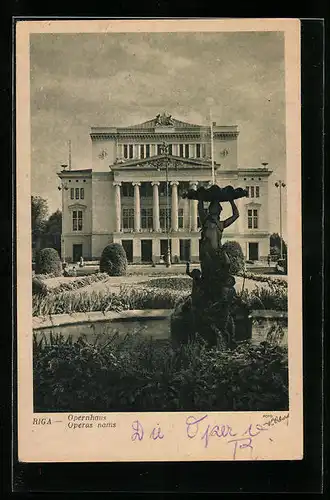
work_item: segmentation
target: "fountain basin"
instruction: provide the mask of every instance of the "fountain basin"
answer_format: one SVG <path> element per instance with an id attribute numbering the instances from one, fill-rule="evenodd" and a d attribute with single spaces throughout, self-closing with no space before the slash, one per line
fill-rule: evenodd
<path id="1" fill-rule="evenodd" d="M 138 333 L 156 340 L 169 340 L 171 336 L 170 320 L 173 309 L 152 309 L 148 310 L 130 310 L 118 312 L 96 312 L 65 314 L 33 318 L 33 332 L 38 335 L 42 335 L 49 339 L 50 335 L 62 334 L 66 337 L 71 337 L 75 342 L 82 334 L 90 342 L 97 340 L 101 343 L 107 339 L 107 335 L 116 332 L 120 335 L 131 333 Z M 278 327 L 283 330 L 283 336 L 279 343 L 287 346 L 287 312 L 264 310 L 251 312 L 250 317 L 252 324 L 252 335 L 250 339 L 253 344 L 257 344 L 267 339 L 268 332 L 272 329 L 275 333 Z"/>

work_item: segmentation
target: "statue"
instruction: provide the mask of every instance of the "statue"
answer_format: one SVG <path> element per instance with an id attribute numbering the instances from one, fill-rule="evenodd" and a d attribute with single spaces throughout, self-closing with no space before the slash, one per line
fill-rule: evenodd
<path id="1" fill-rule="evenodd" d="M 171 321 L 171 331 L 174 344 L 182 341 L 182 335 L 189 330 L 188 336 L 191 340 L 197 334 L 204 338 L 210 347 L 215 346 L 226 348 L 235 346 L 235 330 L 233 318 L 231 312 L 234 306 L 236 297 L 235 284 L 235 279 L 230 273 L 230 260 L 222 246 L 222 239 L 223 231 L 234 223 L 239 217 L 239 212 L 234 200 L 248 194 L 241 188 L 235 189 L 231 186 L 222 189 L 218 186 L 213 185 L 208 189 L 200 187 L 196 190 L 191 190 L 184 194 L 185 198 L 198 200 L 198 212 L 201 224 L 200 263 L 201 271 L 194 269 L 191 273 L 188 262 L 186 272 L 193 280 L 192 293 L 184 305 L 174 312 Z M 223 221 L 219 220 L 222 210 L 219 200 L 230 202 L 232 209 L 232 215 Z M 208 210 L 204 208 L 204 201 L 209 201 Z M 179 324 L 185 314 L 183 329 Z"/>
<path id="2" fill-rule="evenodd" d="M 155 119 L 155 125 L 158 126 L 173 126 L 174 124 L 172 117 L 172 116 L 165 113 L 161 114 L 157 114 L 156 118 Z"/>

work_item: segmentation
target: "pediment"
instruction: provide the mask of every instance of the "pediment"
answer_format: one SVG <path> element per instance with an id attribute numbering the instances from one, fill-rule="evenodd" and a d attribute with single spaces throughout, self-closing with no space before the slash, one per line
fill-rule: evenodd
<path id="1" fill-rule="evenodd" d="M 250 208 L 257 208 L 261 207 L 261 203 L 256 202 L 252 201 L 251 201 L 247 203 L 246 202 L 245 207 Z"/>
<path id="2" fill-rule="evenodd" d="M 87 208 L 87 206 L 83 204 L 78 203 L 74 203 L 69 205 L 68 204 L 68 209 L 71 210 L 86 210 Z"/>
<path id="3" fill-rule="evenodd" d="M 128 129 L 148 129 L 167 128 L 171 129 L 172 128 L 176 129 L 178 128 L 182 129 L 183 128 L 200 128 L 201 125 L 193 124 L 172 118 L 171 114 L 164 113 L 160 113 L 154 118 L 138 124 L 125 127 L 123 128 Z"/>

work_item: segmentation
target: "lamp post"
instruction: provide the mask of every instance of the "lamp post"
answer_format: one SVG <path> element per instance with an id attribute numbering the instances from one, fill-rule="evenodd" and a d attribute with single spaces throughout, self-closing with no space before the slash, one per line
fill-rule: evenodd
<path id="1" fill-rule="evenodd" d="M 170 232 L 169 209 L 169 178 L 168 167 L 169 169 L 168 153 L 169 149 L 167 144 L 164 142 L 161 147 L 161 154 L 165 156 L 165 161 L 166 183 L 166 200 L 165 227 L 165 231 L 167 235 L 167 252 L 165 260 L 166 267 L 171 267 L 171 262 L 170 239 Z"/>
<path id="2" fill-rule="evenodd" d="M 64 265 L 65 263 L 65 247 L 63 234 L 64 212 L 64 191 L 67 191 L 69 188 L 67 184 L 67 183 L 62 180 L 61 179 L 61 184 L 62 185 L 58 186 L 58 190 L 62 192 L 62 225 L 61 244 L 61 251 L 62 261 Z M 61 165 L 61 166 L 64 171 L 67 167 L 67 165 Z"/>
<path id="3" fill-rule="evenodd" d="M 286 184 L 280 179 L 275 183 L 275 187 L 279 189 L 280 199 L 280 258 L 283 259 L 283 247 L 282 228 L 282 188 L 286 187 Z"/>

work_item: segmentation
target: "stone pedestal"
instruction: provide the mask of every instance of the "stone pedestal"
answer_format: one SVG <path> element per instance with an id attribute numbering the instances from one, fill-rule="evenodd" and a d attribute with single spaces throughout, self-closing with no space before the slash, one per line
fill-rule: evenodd
<path id="1" fill-rule="evenodd" d="M 205 340 L 209 347 L 231 348 L 235 346 L 235 330 L 232 309 L 236 296 L 234 277 L 230 275 L 226 266 L 212 268 L 213 272 L 203 274 L 198 270 L 194 270 L 189 274 L 193 280 L 191 296 L 173 312 L 171 323 L 171 333 L 173 344 L 177 346 L 182 343 L 194 339 L 197 335 Z"/>

